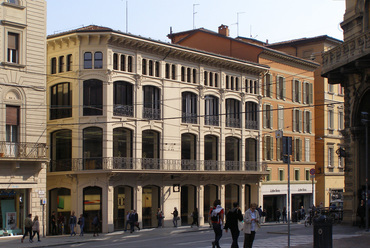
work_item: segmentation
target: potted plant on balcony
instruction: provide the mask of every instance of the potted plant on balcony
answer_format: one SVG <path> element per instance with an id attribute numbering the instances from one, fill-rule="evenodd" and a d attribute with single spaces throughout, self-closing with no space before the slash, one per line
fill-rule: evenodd
<path id="1" fill-rule="evenodd" d="M 4 157 L 4 153 L 2 152 L 0 152 L 0 157 Z"/>

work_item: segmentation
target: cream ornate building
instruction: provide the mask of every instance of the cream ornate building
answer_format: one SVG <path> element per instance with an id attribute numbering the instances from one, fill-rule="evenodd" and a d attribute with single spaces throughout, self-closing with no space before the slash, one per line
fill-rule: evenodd
<path id="1" fill-rule="evenodd" d="M 45 66 L 46 62 L 46 2 L 42 0 L 33 1 L 27 0 L 0 0 L 0 45 L 2 49 L 0 56 L 0 117 L 1 122 L 0 131 L 0 236 L 4 235 L 21 234 L 24 226 L 24 220 L 27 214 L 39 215 L 41 234 L 43 231 L 43 220 L 46 224 L 46 216 L 40 201 L 46 198 L 46 166 L 47 162 L 46 143 L 46 108 L 45 104 L 46 86 Z"/>
<path id="2" fill-rule="evenodd" d="M 136 209 L 139 214 L 139 221 L 144 228 L 157 226 L 156 209 L 164 210 L 165 225 L 172 225 L 171 215 L 175 206 L 179 209 L 182 225 L 191 224 L 190 213 L 198 207 L 201 224 L 207 221 L 209 209 L 215 199 L 219 198 L 226 209 L 231 208 L 232 202 L 239 201 L 243 210 L 253 201 L 258 202 L 260 192 L 259 183 L 266 170 L 261 163 L 261 79 L 268 67 L 259 64 L 156 41 L 115 31 L 104 27 L 90 26 L 50 36 L 47 41 L 48 86 L 47 103 L 50 107 L 48 114 L 48 141 L 51 159 L 48 173 L 49 211 L 57 211 L 68 217 L 71 210 L 88 218 L 86 230 L 91 230 L 90 221 L 97 213 L 101 217 L 103 233 L 123 229 L 127 210 Z"/>

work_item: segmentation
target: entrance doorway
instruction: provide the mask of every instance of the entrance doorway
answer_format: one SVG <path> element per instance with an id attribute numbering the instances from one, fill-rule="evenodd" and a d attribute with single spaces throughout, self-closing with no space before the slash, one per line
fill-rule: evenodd
<path id="1" fill-rule="evenodd" d="M 114 230 L 125 230 L 126 216 L 129 211 L 133 209 L 133 188 L 128 186 L 118 186 L 114 188 Z"/>
<path id="2" fill-rule="evenodd" d="M 197 197 L 196 190 L 196 186 L 192 185 L 185 185 L 181 187 L 181 225 L 189 225 L 192 223 L 192 219 L 191 214 L 196 207 L 197 206 L 196 195 Z"/>
<path id="3" fill-rule="evenodd" d="M 149 228 L 156 227 L 158 226 L 158 222 L 156 216 L 157 211 L 160 206 L 160 188 L 157 186 L 152 186 L 147 186 L 143 187 L 142 196 L 142 222 L 143 228 Z"/>

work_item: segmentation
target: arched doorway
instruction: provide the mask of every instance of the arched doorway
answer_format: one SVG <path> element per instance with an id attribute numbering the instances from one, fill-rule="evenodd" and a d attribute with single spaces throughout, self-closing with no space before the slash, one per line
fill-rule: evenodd
<path id="1" fill-rule="evenodd" d="M 126 216 L 129 211 L 133 209 L 133 188 L 128 186 L 116 186 L 114 189 L 114 230 L 125 230 Z"/>
<path id="2" fill-rule="evenodd" d="M 143 187 L 142 192 L 142 222 L 143 228 L 146 228 L 157 227 L 158 223 L 157 221 L 156 214 L 159 207 L 160 209 L 160 188 L 157 186 L 150 185 L 148 186 Z"/>
<path id="3" fill-rule="evenodd" d="M 100 220 L 100 223 L 102 223 L 102 200 L 101 202 L 102 196 L 102 189 L 99 187 L 87 187 L 83 189 L 83 214 L 85 218 L 85 226 L 84 231 L 87 232 L 93 232 L 94 229 L 92 225 L 93 218 L 94 218 L 97 214 Z M 100 225 L 99 230 L 102 230 Z"/>
<path id="4" fill-rule="evenodd" d="M 233 208 L 233 204 L 234 202 L 238 202 L 239 204 L 239 186 L 235 184 L 227 184 L 225 187 L 225 213 L 226 213 Z"/>
<path id="5" fill-rule="evenodd" d="M 58 222 L 58 226 L 57 230 L 58 234 L 63 234 L 70 233 L 69 226 L 68 222 L 70 217 L 71 211 L 71 190 L 66 188 L 55 188 L 49 191 L 49 221 L 50 219 L 53 211 L 55 211 L 57 220 L 58 218 L 62 221 L 64 216 L 64 221 L 59 224 Z M 50 228 L 52 227 L 48 226 L 48 233 L 52 233 Z"/>
<path id="6" fill-rule="evenodd" d="M 208 221 L 209 213 L 210 212 L 210 208 L 213 207 L 213 203 L 217 198 L 218 200 L 218 187 L 219 186 L 211 184 L 213 185 L 205 185 L 204 188 L 204 220 L 205 222 Z"/>
<path id="7" fill-rule="evenodd" d="M 249 209 L 251 202 L 251 186 L 249 184 L 245 184 L 245 194 L 244 192 L 245 198 L 245 203 L 244 207 L 246 208 L 244 208 L 245 210 Z"/>
<path id="8" fill-rule="evenodd" d="M 192 185 L 185 185 L 181 187 L 181 225 L 188 225 L 192 223 L 192 218 L 190 217 L 192 212 L 196 208 L 197 204 L 196 198 L 197 194 L 196 190 L 196 186 Z"/>

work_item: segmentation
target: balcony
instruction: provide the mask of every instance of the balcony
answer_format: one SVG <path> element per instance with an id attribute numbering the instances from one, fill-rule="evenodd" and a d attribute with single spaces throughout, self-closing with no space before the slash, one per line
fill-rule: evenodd
<path id="1" fill-rule="evenodd" d="M 217 116 L 206 116 L 204 117 L 205 121 L 205 125 L 219 126 L 219 117 Z"/>
<path id="2" fill-rule="evenodd" d="M 45 159 L 47 158 L 46 153 L 47 147 L 46 149 L 46 144 L 40 143 L 20 143 L 6 142 L 2 141 L 1 143 L 0 141 L 0 159 Z"/>
<path id="3" fill-rule="evenodd" d="M 370 31 L 367 31 L 352 38 L 347 40 L 342 44 L 326 52 L 322 55 L 323 63 L 322 74 L 324 77 L 328 77 L 331 82 L 334 83 L 340 82 L 342 78 L 341 74 L 351 73 L 358 71 L 355 69 L 365 67 L 368 63 L 366 58 L 370 56 L 370 38 L 369 40 Z"/>
<path id="4" fill-rule="evenodd" d="M 188 123 L 197 124 L 197 115 L 193 113 L 182 112 L 182 123 Z"/>
<path id="5" fill-rule="evenodd" d="M 129 105 L 127 105 L 115 104 L 114 107 L 113 112 L 114 116 L 123 116 L 132 117 L 133 115 L 133 106 Z"/>
<path id="6" fill-rule="evenodd" d="M 114 157 L 110 157 L 108 158 L 91 158 L 85 159 L 81 158 L 58 160 L 53 160 L 50 162 L 49 171 L 53 172 L 62 171 L 80 171 L 103 170 L 113 170 L 138 171 L 149 170 L 155 172 L 207 172 L 205 173 L 214 172 L 223 172 L 228 171 L 243 172 L 265 172 L 268 168 L 260 162 L 256 162 L 226 161 L 202 160 L 161 159 L 151 158 L 136 158 Z"/>
<path id="7" fill-rule="evenodd" d="M 233 118 L 227 117 L 226 120 L 226 126 L 229 127 L 240 128 L 241 126 L 241 122 L 239 118 Z"/>
<path id="8" fill-rule="evenodd" d="M 258 130 L 258 121 L 256 121 L 246 120 L 245 128 L 247 129 L 251 129 Z"/>
<path id="9" fill-rule="evenodd" d="M 144 106 L 143 111 L 143 118 L 145 119 L 160 120 L 161 116 L 161 112 L 160 109 L 150 108 L 145 108 Z"/>

